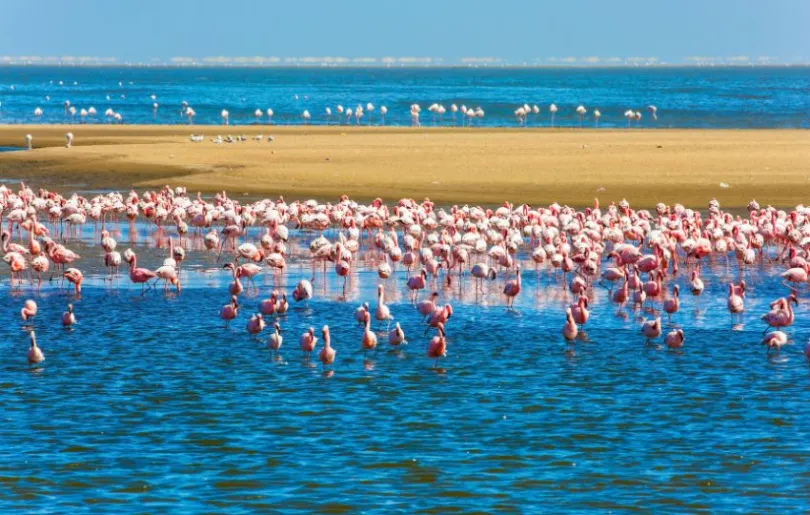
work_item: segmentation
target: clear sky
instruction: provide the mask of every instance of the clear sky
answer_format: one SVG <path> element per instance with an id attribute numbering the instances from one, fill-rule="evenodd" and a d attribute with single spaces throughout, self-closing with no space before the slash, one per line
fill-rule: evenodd
<path id="1" fill-rule="evenodd" d="M 558 57 L 655 56 L 664 61 L 679 61 L 688 56 L 774 56 L 783 61 L 810 60 L 810 0 L 561 0 L 553 2 L 538 0 L 259 0 L 1 0 L 0 5 L 0 56 L 109 56 L 124 61 L 146 61 L 177 56 L 344 56 L 348 57 L 429 56 L 455 60 L 462 57 L 500 57 L 513 62 Z"/>

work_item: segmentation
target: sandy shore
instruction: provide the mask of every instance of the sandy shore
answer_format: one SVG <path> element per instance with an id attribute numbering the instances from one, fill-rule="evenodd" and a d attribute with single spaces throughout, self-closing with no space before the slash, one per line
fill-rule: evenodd
<path id="1" fill-rule="evenodd" d="M 810 201 L 810 130 L 595 130 L 408 128 L 221 126 L 0 126 L 0 145 L 22 146 L 27 132 L 34 136 L 35 151 L 0 153 L 0 177 L 68 191 L 75 190 L 145 188 L 171 184 L 205 192 L 226 189 L 233 194 L 282 194 L 296 198 L 335 198 L 343 193 L 362 199 L 380 196 L 390 201 L 406 196 L 461 203 L 499 203 L 505 200 L 543 205 L 554 201 L 576 205 L 591 204 L 595 196 L 606 202 L 625 197 L 636 206 L 650 207 L 659 202 L 680 202 L 701 208 L 714 196 L 726 207 L 740 207 L 755 197 L 760 203 L 787 206 Z M 253 141 L 215 146 L 208 138 L 228 134 L 274 134 L 275 143 Z M 76 135 L 73 149 L 64 148 L 64 134 L 69 131 Z M 191 132 L 206 134 L 205 143 L 189 143 Z"/>

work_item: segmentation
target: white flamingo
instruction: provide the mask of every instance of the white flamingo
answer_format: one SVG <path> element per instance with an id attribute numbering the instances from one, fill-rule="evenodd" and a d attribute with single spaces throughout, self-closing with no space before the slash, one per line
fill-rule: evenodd
<path id="1" fill-rule="evenodd" d="M 303 118 L 305 124 L 307 124 L 309 121 L 311 117 L 311 116 L 308 110 L 304 110 L 302 114 L 302 118 Z"/>
<path id="2" fill-rule="evenodd" d="M 72 132 L 69 132 L 65 134 L 66 144 L 66 148 L 71 148 L 71 146 L 73 142 L 74 136 Z"/>
<path id="3" fill-rule="evenodd" d="M 272 118 L 274 114 L 273 110 L 270 108 L 269 107 L 266 111 L 266 113 L 268 117 L 268 123 L 272 124 Z"/>
<path id="4" fill-rule="evenodd" d="M 383 126 L 385 123 L 385 115 L 386 115 L 388 111 L 386 106 L 381 106 L 380 110 L 381 118 L 381 122 Z"/>
<path id="5" fill-rule="evenodd" d="M 647 108 L 650 113 L 652 118 L 654 121 L 658 119 L 657 116 L 657 107 L 654 105 L 649 105 Z"/>
<path id="6" fill-rule="evenodd" d="M 576 109 L 576 111 L 579 117 L 580 127 L 582 127 L 583 119 L 587 111 L 585 107 L 583 105 L 579 105 Z"/>
<path id="7" fill-rule="evenodd" d="M 601 116 L 601 114 L 599 110 L 597 109 L 598 110 L 594 110 L 593 114 L 595 121 L 595 125 L 597 125 L 598 127 L 599 120 Z"/>
<path id="8" fill-rule="evenodd" d="M 256 117 L 256 123 L 260 123 L 260 120 L 263 115 L 263 114 L 262 110 L 257 108 L 254 112 L 254 116 Z"/>
<path id="9" fill-rule="evenodd" d="M 43 112 L 41 108 L 40 107 L 36 107 L 34 111 L 34 116 L 37 117 L 38 117 L 42 116 Z"/>
<path id="10" fill-rule="evenodd" d="M 558 110 L 557 106 L 553 103 L 549 106 L 549 110 L 551 114 L 551 126 L 553 129 L 554 125 L 554 121 L 555 115 Z"/>
<path id="11" fill-rule="evenodd" d="M 229 125 L 229 112 L 225 109 L 224 108 L 221 112 L 221 116 L 224 125 Z"/>
<path id="12" fill-rule="evenodd" d="M 185 113 L 187 117 L 189 125 L 193 123 L 193 117 L 197 115 L 194 109 L 190 107 L 187 107 Z"/>

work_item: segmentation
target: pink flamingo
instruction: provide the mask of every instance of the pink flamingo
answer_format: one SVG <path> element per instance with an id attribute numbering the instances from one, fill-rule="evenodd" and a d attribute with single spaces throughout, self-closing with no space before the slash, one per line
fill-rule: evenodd
<path id="1" fill-rule="evenodd" d="M 306 360 L 309 361 L 310 355 L 315 349 L 318 340 L 315 335 L 314 328 L 310 327 L 307 332 L 303 333 L 300 338 L 299 343 L 300 348 L 304 352 L 306 356 Z"/>
<path id="2" fill-rule="evenodd" d="M 275 321 L 274 326 L 274 332 L 270 334 L 268 341 L 269 348 L 274 352 L 278 352 L 282 346 L 283 340 L 281 327 L 279 323 Z"/>
<path id="3" fill-rule="evenodd" d="M 81 287 L 83 280 L 83 273 L 79 270 L 75 268 L 68 268 L 63 275 L 68 281 L 74 285 L 75 294 L 78 298 L 81 294 Z"/>
<path id="4" fill-rule="evenodd" d="M 698 270 L 693 270 L 691 275 L 690 288 L 693 295 L 697 296 L 701 295 L 704 290 L 704 283 L 700 277 Z"/>
<path id="5" fill-rule="evenodd" d="M 586 296 L 580 296 L 577 301 L 570 306 L 573 318 L 578 325 L 580 330 L 584 324 L 586 324 L 590 315 L 588 308 L 589 301 Z"/>
<path id="6" fill-rule="evenodd" d="M 285 315 L 289 308 L 289 304 L 287 300 L 286 293 L 282 293 L 281 298 L 278 302 L 276 308 L 276 312 L 280 315 Z"/>
<path id="7" fill-rule="evenodd" d="M 380 322 L 387 321 L 387 325 L 386 330 L 390 329 L 390 322 L 395 318 L 391 315 L 389 307 L 384 303 L 384 290 L 382 285 L 378 285 L 377 292 L 378 301 L 377 302 L 377 307 L 375 311 L 375 319 Z"/>
<path id="8" fill-rule="evenodd" d="M 663 304 L 663 310 L 668 314 L 668 320 L 671 324 L 671 316 L 677 312 L 678 312 L 680 306 L 679 293 L 679 285 L 673 285 L 673 293 L 672 297 L 665 300 Z"/>
<path id="9" fill-rule="evenodd" d="M 562 329 L 562 333 L 567 343 L 572 342 L 577 338 L 578 333 L 578 329 L 572 313 L 570 307 L 566 309 L 566 321 Z"/>
<path id="10" fill-rule="evenodd" d="M 727 302 L 727 307 L 729 311 L 732 315 L 736 315 L 742 313 L 744 309 L 744 301 L 742 296 L 737 293 L 733 284 L 729 284 L 729 290 Z"/>
<path id="11" fill-rule="evenodd" d="M 30 340 L 31 344 L 27 354 L 28 365 L 37 365 L 44 361 L 45 359 L 44 353 L 42 351 L 37 345 L 35 336 L 35 332 L 32 330 L 30 333 Z"/>
<path id="12" fill-rule="evenodd" d="M 399 322 L 397 322 L 394 329 L 391 330 L 388 335 L 388 340 L 389 344 L 395 347 L 403 344 L 407 344 L 405 337 L 405 333 L 401 327 Z"/>
<path id="13" fill-rule="evenodd" d="M 259 314 L 252 315 L 248 321 L 246 326 L 247 332 L 251 335 L 257 335 L 262 332 L 266 328 L 266 324 L 261 313 L 257 313 Z"/>
<path id="14" fill-rule="evenodd" d="M 522 284 L 521 283 L 521 268 L 519 264 L 516 268 L 516 279 L 507 281 L 504 288 L 503 293 L 507 298 L 507 309 L 512 309 L 515 298 L 520 293 Z"/>
<path id="15" fill-rule="evenodd" d="M 322 331 L 324 346 L 319 353 L 319 358 L 324 368 L 333 364 L 336 356 L 336 352 L 334 348 L 331 347 L 331 342 L 330 333 L 328 325 L 323 325 Z"/>
<path id="16" fill-rule="evenodd" d="M 767 324 L 765 332 L 771 327 L 775 328 L 786 327 L 793 323 L 795 316 L 791 304 L 799 305 L 796 295 L 792 293 L 786 298 L 778 300 L 772 304 L 772 309 L 760 318 Z"/>
<path id="17" fill-rule="evenodd" d="M 428 327 L 432 327 L 437 328 L 440 324 L 444 327 L 449 319 L 453 313 L 453 307 L 449 304 L 444 304 L 446 305 L 440 308 L 438 306 L 428 317 L 427 323 Z"/>
<path id="18" fill-rule="evenodd" d="M 223 269 L 231 270 L 233 278 L 233 282 L 229 286 L 228 290 L 231 295 L 239 295 L 245 290 L 241 282 L 240 277 L 241 272 L 239 267 L 238 267 L 233 263 L 230 262 L 223 265 Z"/>
<path id="19" fill-rule="evenodd" d="M 364 353 L 369 350 L 374 350 L 377 345 L 377 338 L 376 334 L 371 331 L 370 327 L 371 315 L 367 310 L 364 316 L 365 329 L 362 338 L 361 345 Z"/>
<path id="20" fill-rule="evenodd" d="M 277 302 L 278 298 L 278 293 L 275 291 L 273 291 L 268 299 L 263 300 L 259 305 L 259 310 L 263 315 L 268 316 L 273 315 L 276 311 Z"/>
<path id="21" fill-rule="evenodd" d="M 645 345 L 649 345 L 651 340 L 655 339 L 661 336 L 662 332 L 661 325 L 661 318 L 657 316 L 654 320 L 650 320 L 643 322 L 641 330 L 645 337 L 646 338 Z"/>
<path id="22" fill-rule="evenodd" d="M 230 321 L 236 318 L 238 315 L 239 304 L 235 295 L 232 295 L 229 303 L 223 306 L 220 310 L 220 318 L 225 321 L 227 327 L 229 327 Z"/>
<path id="23" fill-rule="evenodd" d="M 73 308 L 73 304 L 68 304 L 67 311 L 62 314 L 61 318 L 61 322 L 64 327 L 70 327 L 76 323 L 76 319 Z"/>
<path id="24" fill-rule="evenodd" d="M 418 292 L 426 287 L 427 273 L 423 267 L 420 274 L 415 276 L 409 277 L 406 284 L 408 288 L 412 293 L 412 300 L 415 304 L 418 299 Z"/>
<path id="25" fill-rule="evenodd" d="M 776 352 L 779 353 L 782 346 L 787 344 L 790 341 L 787 336 L 784 332 L 780 330 L 776 330 L 771 332 L 764 336 L 761 344 L 766 345 L 767 349 L 766 353 L 770 353 L 771 349 L 776 349 Z"/>
<path id="26" fill-rule="evenodd" d="M 438 334 L 432 338 L 428 345 L 427 352 L 428 358 L 435 359 L 434 368 L 438 365 L 438 359 L 446 357 L 446 340 L 444 326 L 440 324 L 437 328 L 438 330 Z"/>
<path id="27" fill-rule="evenodd" d="M 38 309 L 36 302 L 30 299 L 25 301 L 23 308 L 21 310 L 21 317 L 23 321 L 28 321 L 32 319 L 36 316 Z"/>
<path id="28" fill-rule="evenodd" d="M 668 347 L 672 349 L 678 349 L 682 348 L 685 339 L 684 337 L 684 333 L 682 329 L 678 329 L 670 332 L 665 336 L 665 342 Z"/>
<path id="29" fill-rule="evenodd" d="M 155 278 L 156 274 L 152 271 L 144 268 L 137 268 L 137 256 L 133 253 L 130 259 L 130 270 L 129 274 L 131 282 L 134 284 L 142 283 L 142 293 L 144 292 L 144 288 L 148 285 L 148 281 Z"/>
<path id="30" fill-rule="evenodd" d="M 312 298 L 313 294 L 313 288 L 311 282 L 303 278 L 296 286 L 292 293 L 293 298 L 296 302 L 305 301 L 305 305 L 309 306 L 308 305 L 308 300 Z"/>
<path id="31" fill-rule="evenodd" d="M 417 307 L 418 311 L 422 317 L 427 317 L 431 315 L 437 308 L 436 304 L 435 302 L 439 295 L 438 292 L 433 291 L 429 298 L 418 303 Z"/>

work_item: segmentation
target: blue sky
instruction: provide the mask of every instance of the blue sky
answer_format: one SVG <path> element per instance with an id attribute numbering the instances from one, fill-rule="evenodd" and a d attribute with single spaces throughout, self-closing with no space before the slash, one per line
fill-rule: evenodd
<path id="1" fill-rule="evenodd" d="M 783 61 L 810 60 L 810 1 L 804 0 L 591 0 L 546 2 L 539 0 L 414 0 L 404 1 L 382 0 L 235 0 L 8 0 L 0 10 L 0 56 L 110 56 L 125 61 L 147 61 L 153 58 L 167 59 L 174 56 L 345 56 L 349 57 L 430 56 L 455 60 L 462 57 L 500 57 L 512 62 L 559 57 L 655 56 L 670 63 L 691 56 L 773 56 Z"/>

